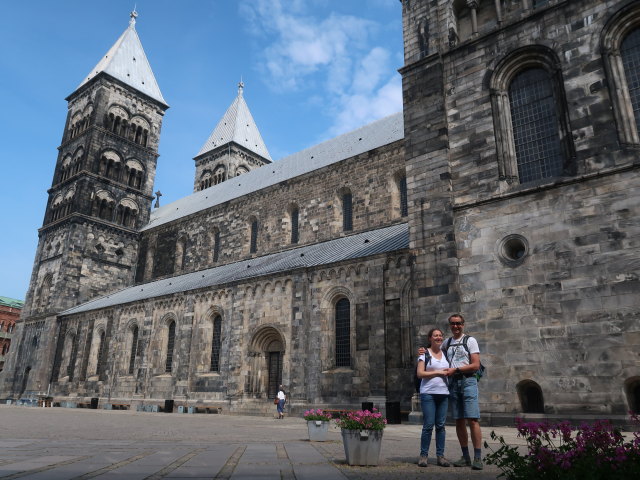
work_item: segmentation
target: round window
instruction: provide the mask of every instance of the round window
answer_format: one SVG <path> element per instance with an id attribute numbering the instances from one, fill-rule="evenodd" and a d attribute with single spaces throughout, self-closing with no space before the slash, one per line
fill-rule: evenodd
<path id="1" fill-rule="evenodd" d="M 512 234 L 504 238 L 499 242 L 498 251 L 498 256 L 502 262 L 510 266 L 517 266 L 523 263 L 528 253 L 528 243 L 525 237 L 517 234 Z"/>

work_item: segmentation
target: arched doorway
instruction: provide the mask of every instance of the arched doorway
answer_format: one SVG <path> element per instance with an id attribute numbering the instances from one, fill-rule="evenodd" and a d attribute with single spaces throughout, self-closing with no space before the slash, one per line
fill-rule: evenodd
<path id="1" fill-rule="evenodd" d="M 282 382 L 283 374 L 283 362 L 285 350 L 284 341 L 279 331 L 273 327 L 262 327 L 254 333 L 251 341 L 249 353 L 249 373 L 245 383 L 245 393 L 251 394 L 256 397 L 260 397 L 275 398 L 279 386 Z"/>

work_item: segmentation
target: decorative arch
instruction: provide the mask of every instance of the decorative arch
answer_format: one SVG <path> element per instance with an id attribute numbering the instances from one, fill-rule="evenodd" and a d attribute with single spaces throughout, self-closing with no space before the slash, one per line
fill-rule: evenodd
<path id="1" fill-rule="evenodd" d="M 257 248 L 258 234 L 259 225 L 257 217 L 252 216 L 248 218 L 249 236 L 249 253 L 252 254 L 257 252 Z"/>
<path id="2" fill-rule="evenodd" d="M 53 277 L 52 273 L 46 273 L 40 285 L 38 296 L 38 306 L 42 308 L 46 307 L 48 305 L 51 295 L 52 285 L 53 281 Z"/>
<path id="3" fill-rule="evenodd" d="M 296 203 L 290 203 L 287 210 L 289 215 L 290 237 L 290 244 L 297 244 L 299 241 L 299 231 L 300 209 Z"/>
<path id="4" fill-rule="evenodd" d="M 94 194 L 92 204 L 92 215 L 105 220 L 109 221 L 113 221 L 113 214 L 115 206 L 115 201 L 112 195 L 108 191 L 104 190 L 99 190 Z"/>
<path id="5" fill-rule="evenodd" d="M 241 175 L 249 172 L 249 168 L 243 165 L 241 165 L 236 168 L 236 175 L 234 176 L 239 176 Z"/>
<path id="6" fill-rule="evenodd" d="M 245 393 L 261 398 L 275 398 L 279 385 L 283 383 L 284 357 L 286 350 L 286 343 L 284 337 L 278 328 L 272 325 L 265 325 L 257 328 L 252 334 L 249 349 L 248 373 L 245 379 Z"/>
<path id="7" fill-rule="evenodd" d="M 535 45 L 516 49 L 499 62 L 490 79 L 490 92 L 493 112 L 500 181 L 524 183 L 533 182 L 550 177 L 576 175 L 575 150 L 570 132 L 568 111 L 565 96 L 561 69 L 559 60 L 553 51 L 540 45 Z M 537 127 L 535 136 L 531 134 L 530 122 L 539 122 L 544 128 L 543 132 Z M 531 157 L 532 146 L 543 152 L 543 156 L 537 155 Z"/>
<path id="8" fill-rule="evenodd" d="M 226 169 L 224 165 L 220 164 L 215 167 L 212 178 L 213 185 L 217 185 L 221 183 L 226 180 Z"/>
<path id="9" fill-rule="evenodd" d="M 99 161 L 98 170 L 99 175 L 103 176 L 112 180 L 119 181 L 122 168 L 122 159 L 119 154 L 112 150 L 106 150 L 101 153 Z"/>
<path id="10" fill-rule="evenodd" d="M 136 320 L 132 318 L 127 325 L 126 330 L 126 350 L 128 354 L 126 369 L 127 374 L 133 375 L 135 370 L 136 359 L 139 355 L 140 329 Z"/>
<path id="11" fill-rule="evenodd" d="M 176 241 L 175 253 L 174 264 L 174 272 L 178 272 L 184 269 L 185 264 L 186 256 L 187 239 L 186 234 L 181 234 Z"/>
<path id="12" fill-rule="evenodd" d="M 203 190 L 212 186 L 213 184 L 212 175 L 210 171 L 209 170 L 205 170 L 202 174 L 200 180 L 199 187 L 200 185 L 200 190 Z"/>
<path id="13" fill-rule="evenodd" d="M 175 313 L 166 313 L 161 319 L 159 323 L 159 339 L 158 346 L 161 354 L 160 369 L 161 373 L 168 374 L 172 374 L 175 370 L 176 363 L 175 346 L 178 332 L 177 329 L 177 319 Z"/>
<path id="14" fill-rule="evenodd" d="M 607 76 L 614 115 L 620 140 L 624 144 L 636 145 L 640 144 L 640 89 L 637 84 L 640 79 L 640 70 L 637 63 L 640 56 L 640 5 L 635 3 L 626 6 L 614 14 L 609 20 L 603 30 L 601 38 L 601 48 Z M 630 81 L 636 83 L 636 87 L 630 88 Z M 635 61 L 629 62 L 630 58 Z M 636 64 L 635 68 L 630 65 Z"/>
<path id="15" fill-rule="evenodd" d="M 125 164 L 125 169 L 126 183 L 131 187 L 138 189 L 140 189 L 144 182 L 143 181 L 145 169 L 141 162 L 135 159 L 128 159 Z"/>
<path id="16" fill-rule="evenodd" d="M 342 228 L 344 232 L 353 231 L 353 196 L 351 190 L 347 187 L 343 187 L 338 191 L 338 195 L 340 200 L 342 219 Z"/>
<path id="17" fill-rule="evenodd" d="M 100 377 L 104 363 L 104 357 L 106 338 L 106 325 L 102 322 L 94 326 L 92 334 L 87 370 L 90 376 Z"/>
<path id="18" fill-rule="evenodd" d="M 116 210 L 116 223 L 128 227 L 133 228 L 135 225 L 135 223 L 139 209 L 137 203 L 132 199 L 127 197 L 121 200 Z"/>

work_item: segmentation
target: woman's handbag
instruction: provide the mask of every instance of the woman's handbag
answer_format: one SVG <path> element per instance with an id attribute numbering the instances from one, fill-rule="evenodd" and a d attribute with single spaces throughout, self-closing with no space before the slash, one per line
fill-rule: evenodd
<path id="1" fill-rule="evenodd" d="M 274 405 L 278 405 L 279 401 L 279 400 L 277 397 L 273 399 L 275 400 L 273 401 Z"/>

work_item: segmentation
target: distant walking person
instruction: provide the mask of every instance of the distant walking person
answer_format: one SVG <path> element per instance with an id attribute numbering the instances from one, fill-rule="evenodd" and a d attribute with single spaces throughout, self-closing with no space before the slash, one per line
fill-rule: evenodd
<path id="1" fill-rule="evenodd" d="M 286 395 L 284 391 L 284 386 L 280 384 L 279 389 L 279 390 L 277 394 L 278 404 L 277 402 L 277 407 L 278 419 L 283 419 L 284 417 L 284 407 L 286 400 Z"/>
<path id="2" fill-rule="evenodd" d="M 475 374 L 480 368 L 480 353 L 477 340 L 473 337 L 464 334 L 464 317 L 460 314 L 453 314 L 447 319 L 453 336 L 445 341 L 441 347 L 445 354 L 449 364 L 447 371 L 450 392 L 449 401 L 452 407 L 452 414 L 456 424 L 456 431 L 462 451 L 462 458 L 452 464 L 457 467 L 471 466 L 475 470 L 483 469 L 481 454 L 482 435 L 479 423 L 480 414 L 479 410 L 477 378 Z M 470 458 L 467 429 L 465 423 L 469 426 L 471 439 L 474 449 L 473 462 Z"/>
<path id="3" fill-rule="evenodd" d="M 450 464 L 444 456 L 445 440 L 445 423 L 447 414 L 449 391 L 447 384 L 447 378 L 448 362 L 441 348 L 444 338 L 442 330 L 435 328 L 429 331 L 427 335 L 428 341 L 425 353 L 418 357 L 417 376 L 421 378 L 420 389 L 420 398 L 423 417 L 423 423 L 418 464 L 421 467 L 428 467 L 428 454 L 433 430 L 435 425 L 436 437 L 435 435 L 437 465 L 448 468 Z"/>

